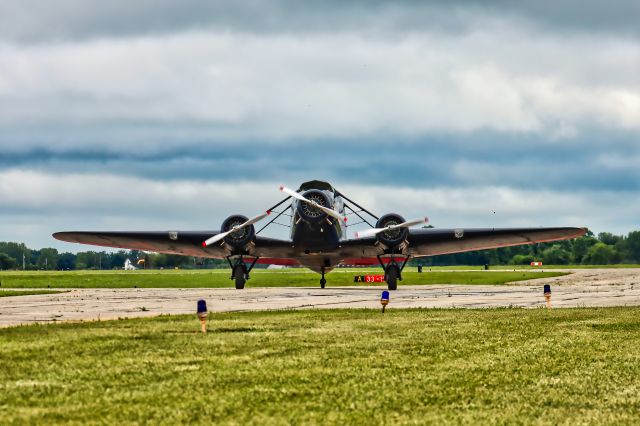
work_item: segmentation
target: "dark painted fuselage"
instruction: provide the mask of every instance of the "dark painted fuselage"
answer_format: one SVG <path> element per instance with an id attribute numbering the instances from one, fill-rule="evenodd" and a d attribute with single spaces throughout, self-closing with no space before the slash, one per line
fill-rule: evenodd
<path id="1" fill-rule="evenodd" d="M 298 254 L 299 261 L 305 266 L 318 272 L 323 269 L 328 273 L 339 259 L 334 259 L 337 250 L 346 233 L 346 225 L 341 220 L 322 214 L 315 220 L 308 220 L 300 213 L 302 201 L 294 200 L 292 206 L 291 238 L 294 249 Z M 341 198 L 327 182 L 313 181 L 302 184 L 299 192 L 303 195 L 321 191 L 326 197 L 329 203 L 328 207 L 338 212 L 344 216 L 344 204 Z"/>

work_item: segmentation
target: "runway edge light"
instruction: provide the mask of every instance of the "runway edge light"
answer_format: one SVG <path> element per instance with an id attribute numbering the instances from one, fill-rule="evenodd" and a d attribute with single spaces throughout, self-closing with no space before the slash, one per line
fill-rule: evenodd
<path id="1" fill-rule="evenodd" d="M 549 284 L 545 284 L 544 286 L 544 290 L 543 291 L 546 302 L 546 305 L 548 309 L 551 309 L 551 288 Z"/>
<path id="2" fill-rule="evenodd" d="M 389 291 L 385 291 L 387 290 L 383 291 L 381 297 L 380 302 L 382 306 L 382 313 L 386 312 L 385 311 L 386 305 L 388 305 L 389 301 L 390 295 Z"/>
<path id="3" fill-rule="evenodd" d="M 201 325 L 201 331 L 206 334 L 207 330 L 206 329 L 206 321 L 208 312 L 207 311 L 206 301 L 204 299 L 200 299 L 197 303 L 197 315 L 200 321 Z"/>

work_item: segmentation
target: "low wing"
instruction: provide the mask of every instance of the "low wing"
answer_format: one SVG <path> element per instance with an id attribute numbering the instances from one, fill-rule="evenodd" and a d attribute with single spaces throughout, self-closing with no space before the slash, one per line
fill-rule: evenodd
<path id="1" fill-rule="evenodd" d="M 496 248 L 537 243 L 563 240 L 580 237 L 586 233 L 586 228 L 559 227 L 555 228 L 492 228 L 470 229 L 439 229 L 435 228 L 427 229 L 410 230 L 408 239 L 409 243 L 406 253 L 414 257 L 430 256 Z M 343 242 L 342 247 L 342 254 L 346 264 L 350 260 L 374 257 L 381 253 L 381 249 L 375 245 L 377 241 L 373 238 L 353 239 Z"/>
<path id="2" fill-rule="evenodd" d="M 561 240 L 579 237 L 585 234 L 586 228 L 562 228 L 442 229 L 430 229 L 410 230 L 408 239 L 409 244 L 404 253 L 414 257 L 429 256 Z M 210 258 L 223 258 L 229 254 L 224 248 L 218 245 L 203 247 L 202 242 L 220 231 L 161 231 L 157 232 L 61 232 L 52 235 L 59 240 L 69 242 L 109 247 L 140 250 L 171 254 Z M 307 256 L 296 253 L 290 241 L 257 236 L 249 254 L 274 264 L 306 264 L 305 260 Z M 383 254 L 383 250 L 376 242 L 375 237 L 342 241 L 340 247 L 326 255 L 347 264 L 355 264 L 376 260 L 376 256 Z"/>
<path id="3" fill-rule="evenodd" d="M 53 237 L 59 240 L 68 242 L 108 247 L 139 250 L 170 254 L 210 258 L 222 258 L 229 254 L 221 246 L 217 245 L 203 247 L 201 243 L 212 236 L 216 235 L 221 231 L 156 231 L 154 232 L 61 232 L 53 234 Z M 257 236 L 251 254 L 256 256 L 279 259 L 288 259 L 293 257 L 291 242 L 282 240 Z"/>

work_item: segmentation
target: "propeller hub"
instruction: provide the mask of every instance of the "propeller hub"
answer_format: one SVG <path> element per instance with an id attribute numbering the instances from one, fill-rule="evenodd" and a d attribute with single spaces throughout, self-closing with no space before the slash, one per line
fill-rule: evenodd
<path id="1" fill-rule="evenodd" d="M 330 204 L 329 196 L 324 192 L 320 190 L 308 190 L 303 195 L 306 201 L 299 201 L 297 209 L 298 213 L 301 218 L 308 222 L 315 223 L 322 221 L 327 217 L 327 213 L 323 209 L 330 208 L 331 202 Z"/>

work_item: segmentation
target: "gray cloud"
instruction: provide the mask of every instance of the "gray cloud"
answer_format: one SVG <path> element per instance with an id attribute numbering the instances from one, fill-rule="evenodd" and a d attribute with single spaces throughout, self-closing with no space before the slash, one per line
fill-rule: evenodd
<path id="1" fill-rule="evenodd" d="M 167 1 L 0 1 L 0 239 L 23 240 L 34 245 L 50 245 L 49 233 L 72 227 L 91 229 L 216 228 L 229 213 L 254 214 L 277 199 L 276 185 L 325 178 L 378 212 L 396 210 L 410 217 L 428 214 L 437 226 L 580 225 L 622 233 L 637 227 L 640 193 L 640 58 L 637 2 L 546 1 L 420 2 L 344 1 Z"/>
<path id="2" fill-rule="evenodd" d="M 234 180 L 238 177 L 252 181 L 270 180 L 301 181 L 315 176 L 340 182 L 382 185 L 399 185 L 412 188 L 501 186 L 506 184 L 514 188 L 524 189 L 533 188 L 549 190 L 593 190 L 621 191 L 640 190 L 640 147 L 635 133 L 598 133 L 594 130 L 577 141 L 566 142 L 542 139 L 534 135 L 508 134 L 492 132 L 477 132 L 461 135 L 445 134 L 425 136 L 416 139 L 380 137 L 366 140 L 340 139 L 295 140 L 274 144 L 248 140 L 241 143 L 202 143 L 144 149 L 110 150 L 106 147 L 98 149 L 41 149 L 6 152 L 0 158 L 0 170 L 20 169 L 62 173 L 71 170 L 84 173 L 103 173 L 165 181 L 187 179 L 201 182 Z"/>
<path id="3" fill-rule="evenodd" d="M 98 174 L 53 174 L 15 170 L 0 173 L 0 197 L 3 201 L 3 208 L 0 212 L 0 240 L 19 240 L 35 246 L 54 246 L 66 250 L 82 250 L 82 246 L 73 246 L 55 241 L 49 235 L 55 231 L 75 229 L 129 230 L 142 229 L 172 230 L 177 229 L 217 229 L 224 218 L 233 213 L 253 214 L 271 206 L 283 197 L 277 189 L 282 182 L 294 187 L 300 182 L 263 180 L 259 182 L 244 180 L 229 182 L 212 180 L 206 183 L 183 180 L 169 182 Z M 596 231 L 626 232 L 637 226 L 637 212 L 640 208 L 640 198 L 634 196 L 635 192 L 583 191 L 547 191 L 533 188 L 518 190 L 503 186 L 487 186 L 480 188 L 449 188 L 434 186 L 427 188 L 405 188 L 394 185 L 360 185 L 334 181 L 334 186 L 377 213 L 396 211 L 410 218 L 428 215 L 435 226 L 442 227 L 525 226 L 587 225 Z M 286 228 L 273 227 L 268 235 L 286 238 Z"/>
<path id="4" fill-rule="evenodd" d="M 178 2 L 170 0 L 153 0 L 94 2 L 78 0 L 60 0 L 53 2 L 42 0 L 24 0 L 19 2 L 2 0 L 0 4 L 0 39 L 25 41 L 48 41 L 102 37 L 125 37 L 135 35 L 153 35 L 192 30 L 236 31 L 254 33 L 303 33 L 353 31 L 361 33 L 402 33 L 420 31 L 434 31 L 463 32 L 477 25 L 485 26 L 506 19 L 532 23 L 548 31 L 597 31 L 618 33 L 637 34 L 640 9 L 637 1 L 631 0 L 618 1 L 613 4 L 595 0 L 573 0 L 560 2 L 548 0 L 534 1 L 508 1 L 504 0 L 482 1 L 461 0 L 448 2 L 403 0 L 391 1 L 338 1 L 252 0 L 239 2 L 230 0 L 187 0 Z"/>
<path id="5" fill-rule="evenodd" d="M 364 139 L 383 133 L 407 138 L 443 131 L 466 133 L 486 129 L 505 132 L 523 132 L 561 139 L 579 138 L 587 125 L 607 129 L 640 129 L 640 82 L 637 71 L 640 61 L 637 45 L 616 39 L 581 37 L 561 41 L 512 28 L 502 28 L 462 37 L 423 35 L 397 41 L 333 35 L 300 38 L 288 36 L 262 37 L 213 33 L 192 33 L 155 39 L 107 40 L 49 46 L 0 46 L 0 142 L 7 146 L 34 144 L 65 146 L 108 145 L 122 149 L 129 146 L 179 145 L 197 140 L 236 142 L 250 139 L 268 141 L 321 138 L 360 137 Z"/>

